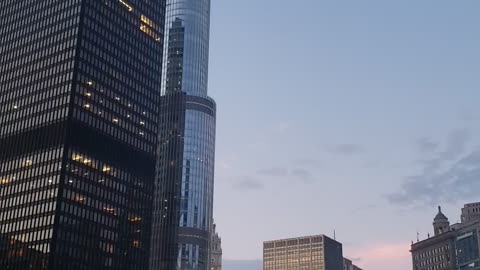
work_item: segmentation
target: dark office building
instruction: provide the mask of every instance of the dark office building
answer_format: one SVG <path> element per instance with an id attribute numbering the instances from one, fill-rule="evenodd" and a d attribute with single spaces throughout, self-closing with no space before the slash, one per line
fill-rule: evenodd
<path id="1" fill-rule="evenodd" d="M 211 236 L 213 228 L 213 208 L 216 104 L 208 95 L 208 70 L 210 15 L 210 0 L 167 0 L 166 11 L 164 55 L 162 73 L 162 94 L 160 116 L 161 131 L 159 135 L 160 140 L 158 169 L 154 209 L 154 220 L 152 238 L 151 270 L 210 270 L 211 254 Z"/>
<path id="2" fill-rule="evenodd" d="M 163 44 L 164 0 L 5 0 L 0 11 L 0 141 L 0 269 L 22 270 L 27 269 L 89 270 L 104 269 L 147 269 L 149 249 L 157 141 Z"/>

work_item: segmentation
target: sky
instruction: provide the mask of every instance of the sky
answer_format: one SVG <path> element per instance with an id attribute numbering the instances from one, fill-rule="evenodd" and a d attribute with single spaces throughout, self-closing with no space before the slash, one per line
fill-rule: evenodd
<path id="1" fill-rule="evenodd" d="M 210 54 L 209 93 L 217 102 L 216 184 L 215 189 L 215 220 L 222 239 L 225 270 L 261 269 L 262 242 L 268 240 L 317 234 L 335 235 L 344 247 L 344 255 L 366 270 L 411 270 L 410 244 L 418 233 L 423 240 L 432 230 L 432 221 L 440 204 L 452 223 L 458 222 L 463 203 L 479 201 L 480 175 L 480 107 L 478 103 L 480 99 L 480 1 L 412 0 L 393 1 L 379 0 L 346 1 L 292 0 L 212 0 Z"/>

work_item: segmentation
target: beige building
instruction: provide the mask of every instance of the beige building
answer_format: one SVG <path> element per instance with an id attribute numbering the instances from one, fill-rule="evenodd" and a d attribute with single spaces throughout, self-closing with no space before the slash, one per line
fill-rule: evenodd
<path id="1" fill-rule="evenodd" d="M 278 240 L 264 242 L 263 249 L 263 269 L 268 270 L 343 270 L 343 259 L 342 244 L 323 235 L 311 236 Z"/>
<path id="2" fill-rule="evenodd" d="M 454 232 L 450 230 L 450 224 L 448 219 L 442 212 L 439 206 L 438 212 L 434 219 L 433 225 L 434 233 L 434 237 L 429 237 L 428 239 L 412 244 L 411 249 L 413 266 L 413 270 L 451 270 L 455 269 L 455 254 L 454 242 L 455 236 Z"/>
<path id="3" fill-rule="evenodd" d="M 465 204 L 461 211 L 462 211 L 461 218 L 462 223 L 467 222 L 473 220 L 480 219 L 480 203 L 476 202 L 478 203 L 475 203 Z"/>
<path id="4" fill-rule="evenodd" d="M 474 217 L 477 211 L 471 210 L 479 207 L 476 203 L 467 205 L 462 210 L 462 223 L 450 225 L 447 217 L 442 212 L 439 206 L 439 211 L 433 222 L 434 236 L 428 235 L 427 239 L 413 243 L 411 247 L 413 270 L 480 270 L 480 219 Z M 464 210 L 470 208 L 470 212 Z"/>

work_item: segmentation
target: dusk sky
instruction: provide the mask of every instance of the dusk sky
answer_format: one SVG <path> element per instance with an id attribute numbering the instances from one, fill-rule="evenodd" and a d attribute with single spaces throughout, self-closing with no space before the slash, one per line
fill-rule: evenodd
<path id="1" fill-rule="evenodd" d="M 479 201 L 480 175 L 480 1 L 406 0 L 397 1 L 379 0 L 346 1 L 300 0 L 212 0 L 209 89 L 218 106 L 216 162 L 215 219 L 222 238 L 225 270 L 261 269 L 262 241 L 315 234 L 337 235 L 337 239 L 344 244 L 344 255 L 366 270 L 411 270 L 410 244 L 418 232 L 423 240 L 432 229 L 431 223 L 440 204 L 451 222 L 458 222 L 463 203 Z"/>

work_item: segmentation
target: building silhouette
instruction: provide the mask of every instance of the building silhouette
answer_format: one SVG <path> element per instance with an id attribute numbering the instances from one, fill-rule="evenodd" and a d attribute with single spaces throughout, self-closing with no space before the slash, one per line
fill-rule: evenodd
<path id="1" fill-rule="evenodd" d="M 24 270 L 105 269 L 147 269 L 149 256 L 159 114 L 165 4 L 163 0 L 44 0 L 24 0 L 20 1 L 4 1 L 0 10 L 0 33 L 2 40 L 0 47 L 0 186 L 0 269 Z"/>

